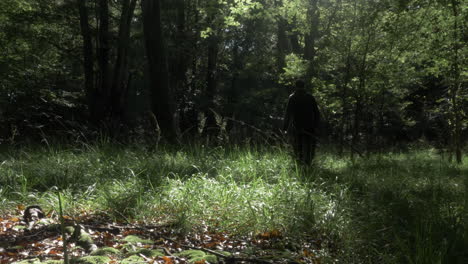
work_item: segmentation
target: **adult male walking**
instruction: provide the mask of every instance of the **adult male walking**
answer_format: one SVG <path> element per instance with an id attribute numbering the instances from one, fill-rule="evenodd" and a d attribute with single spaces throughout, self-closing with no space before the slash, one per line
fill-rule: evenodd
<path id="1" fill-rule="evenodd" d="M 284 125 L 283 130 L 290 135 L 295 154 L 298 161 L 306 165 L 309 165 L 314 157 L 317 138 L 318 128 L 320 120 L 320 113 L 315 98 L 310 94 L 306 92 L 304 88 L 305 84 L 303 80 L 297 80 L 295 84 L 295 92 L 290 95 L 288 102 L 284 119 Z"/>

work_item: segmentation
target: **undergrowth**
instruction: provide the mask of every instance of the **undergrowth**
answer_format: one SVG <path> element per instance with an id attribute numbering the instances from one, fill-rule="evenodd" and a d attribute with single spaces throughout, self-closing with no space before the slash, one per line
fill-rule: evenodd
<path id="1" fill-rule="evenodd" d="M 323 250 L 330 260 L 345 263 L 466 263 L 468 242 L 467 207 L 468 166 L 449 164 L 430 150 L 381 154 L 353 161 L 330 154 L 320 154 L 311 168 L 303 168 L 292 162 L 287 150 L 282 148 L 254 146 L 213 148 L 200 145 L 188 145 L 180 148 L 161 146 L 155 152 L 139 147 L 112 146 L 104 144 L 99 146 L 87 146 L 78 148 L 64 147 L 5 149 L 0 154 L 0 210 L 5 212 L 20 204 L 39 204 L 48 209 L 58 209 L 56 188 L 61 191 L 64 209 L 72 216 L 85 210 L 109 215 L 119 221 L 171 222 L 180 233 L 193 232 L 205 227 L 239 236 L 254 236 L 262 232 L 278 230 L 286 237 L 294 237 L 297 241 L 326 240 L 329 246 Z"/>

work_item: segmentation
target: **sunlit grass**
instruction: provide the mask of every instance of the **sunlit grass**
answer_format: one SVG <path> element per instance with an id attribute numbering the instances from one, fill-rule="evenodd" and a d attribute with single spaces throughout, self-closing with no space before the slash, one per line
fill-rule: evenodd
<path id="1" fill-rule="evenodd" d="M 388 153 L 352 161 L 329 154 L 319 154 L 312 167 L 305 170 L 293 163 L 287 150 L 282 148 L 254 146 L 212 148 L 201 145 L 190 145 L 182 148 L 162 147 L 153 153 L 142 148 L 104 145 L 81 148 L 36 148 L 11 150 L 0 153 L 0 210 L 6 211 L 14 209 L 17 204 L 39 204 L 48 209 L 57 209 L 58 204 L 55 187 L 61 192 L 66 213 L 76 215 L 85 210 L 105 213 L 117 220 L 165 221 L 173 223 L 174 228 L 183 233 L 193 231 L 205 226 L 240 236 L 253 235 L 270 230 L 277 230 L 300 241 L 316 236 L 332 241 L 334 256 L 347 263 L 375 262 L 386 263 L 404 262 L 421 263 L 430 258 L 439 259 L 443 263 L 455 263 L 467 255 L 454 253 L 466 242 L 465 205 L 468 167 L 449 164 L 432 151 L 416 151 L 409 153 Z"/>

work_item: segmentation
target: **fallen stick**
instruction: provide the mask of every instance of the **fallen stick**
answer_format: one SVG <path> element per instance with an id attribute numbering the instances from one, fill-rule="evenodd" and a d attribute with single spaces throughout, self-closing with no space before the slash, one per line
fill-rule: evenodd
<path id="1" fill-rule="evenodd" d="M 204 248 L 191 246 L 182 244 L 172 239 L 162 236 L 163 239 L 170 241 L 179 245 L 186 248 L 203 251 L 210 254 L 220 257 L 224 259 L 229 263 L 233 263 L 242 261 L 246 262 L 255 263 L 260 263 L 271 264 L 273 263 L 269 261 L 256 258 L 246 258 L 230 256 L 225 255 L 216 251 Z"/>

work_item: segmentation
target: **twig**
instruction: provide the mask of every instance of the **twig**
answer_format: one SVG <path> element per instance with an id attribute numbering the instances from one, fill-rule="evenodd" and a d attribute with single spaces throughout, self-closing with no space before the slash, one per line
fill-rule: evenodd
<path id="1" fill-rule="evenodd" d="M 156 246 L 156 248 L 161 249 L 164 251 L 167 256 L 174 257 L 172 253 L 170 252 L 168 248 L 159 246 Z"/>
<path id="2" fill-rule="evenodd" d="M 245 258 L 229 256 L 223 254 L 209 249 L 198 247 L 191 246 L 182 244 L 170 238 L 169 238 L 162 236 L 160 236 L 164 239 L 180 245 L 180 246 L 191 249 L 203 251 L 210 254 L 226 259 L 226 261 L 233 262 L 241 261 L 253 263 L 263 263 L 270 264 L 273 263 L 269 261 L 256 258 Z"/>

